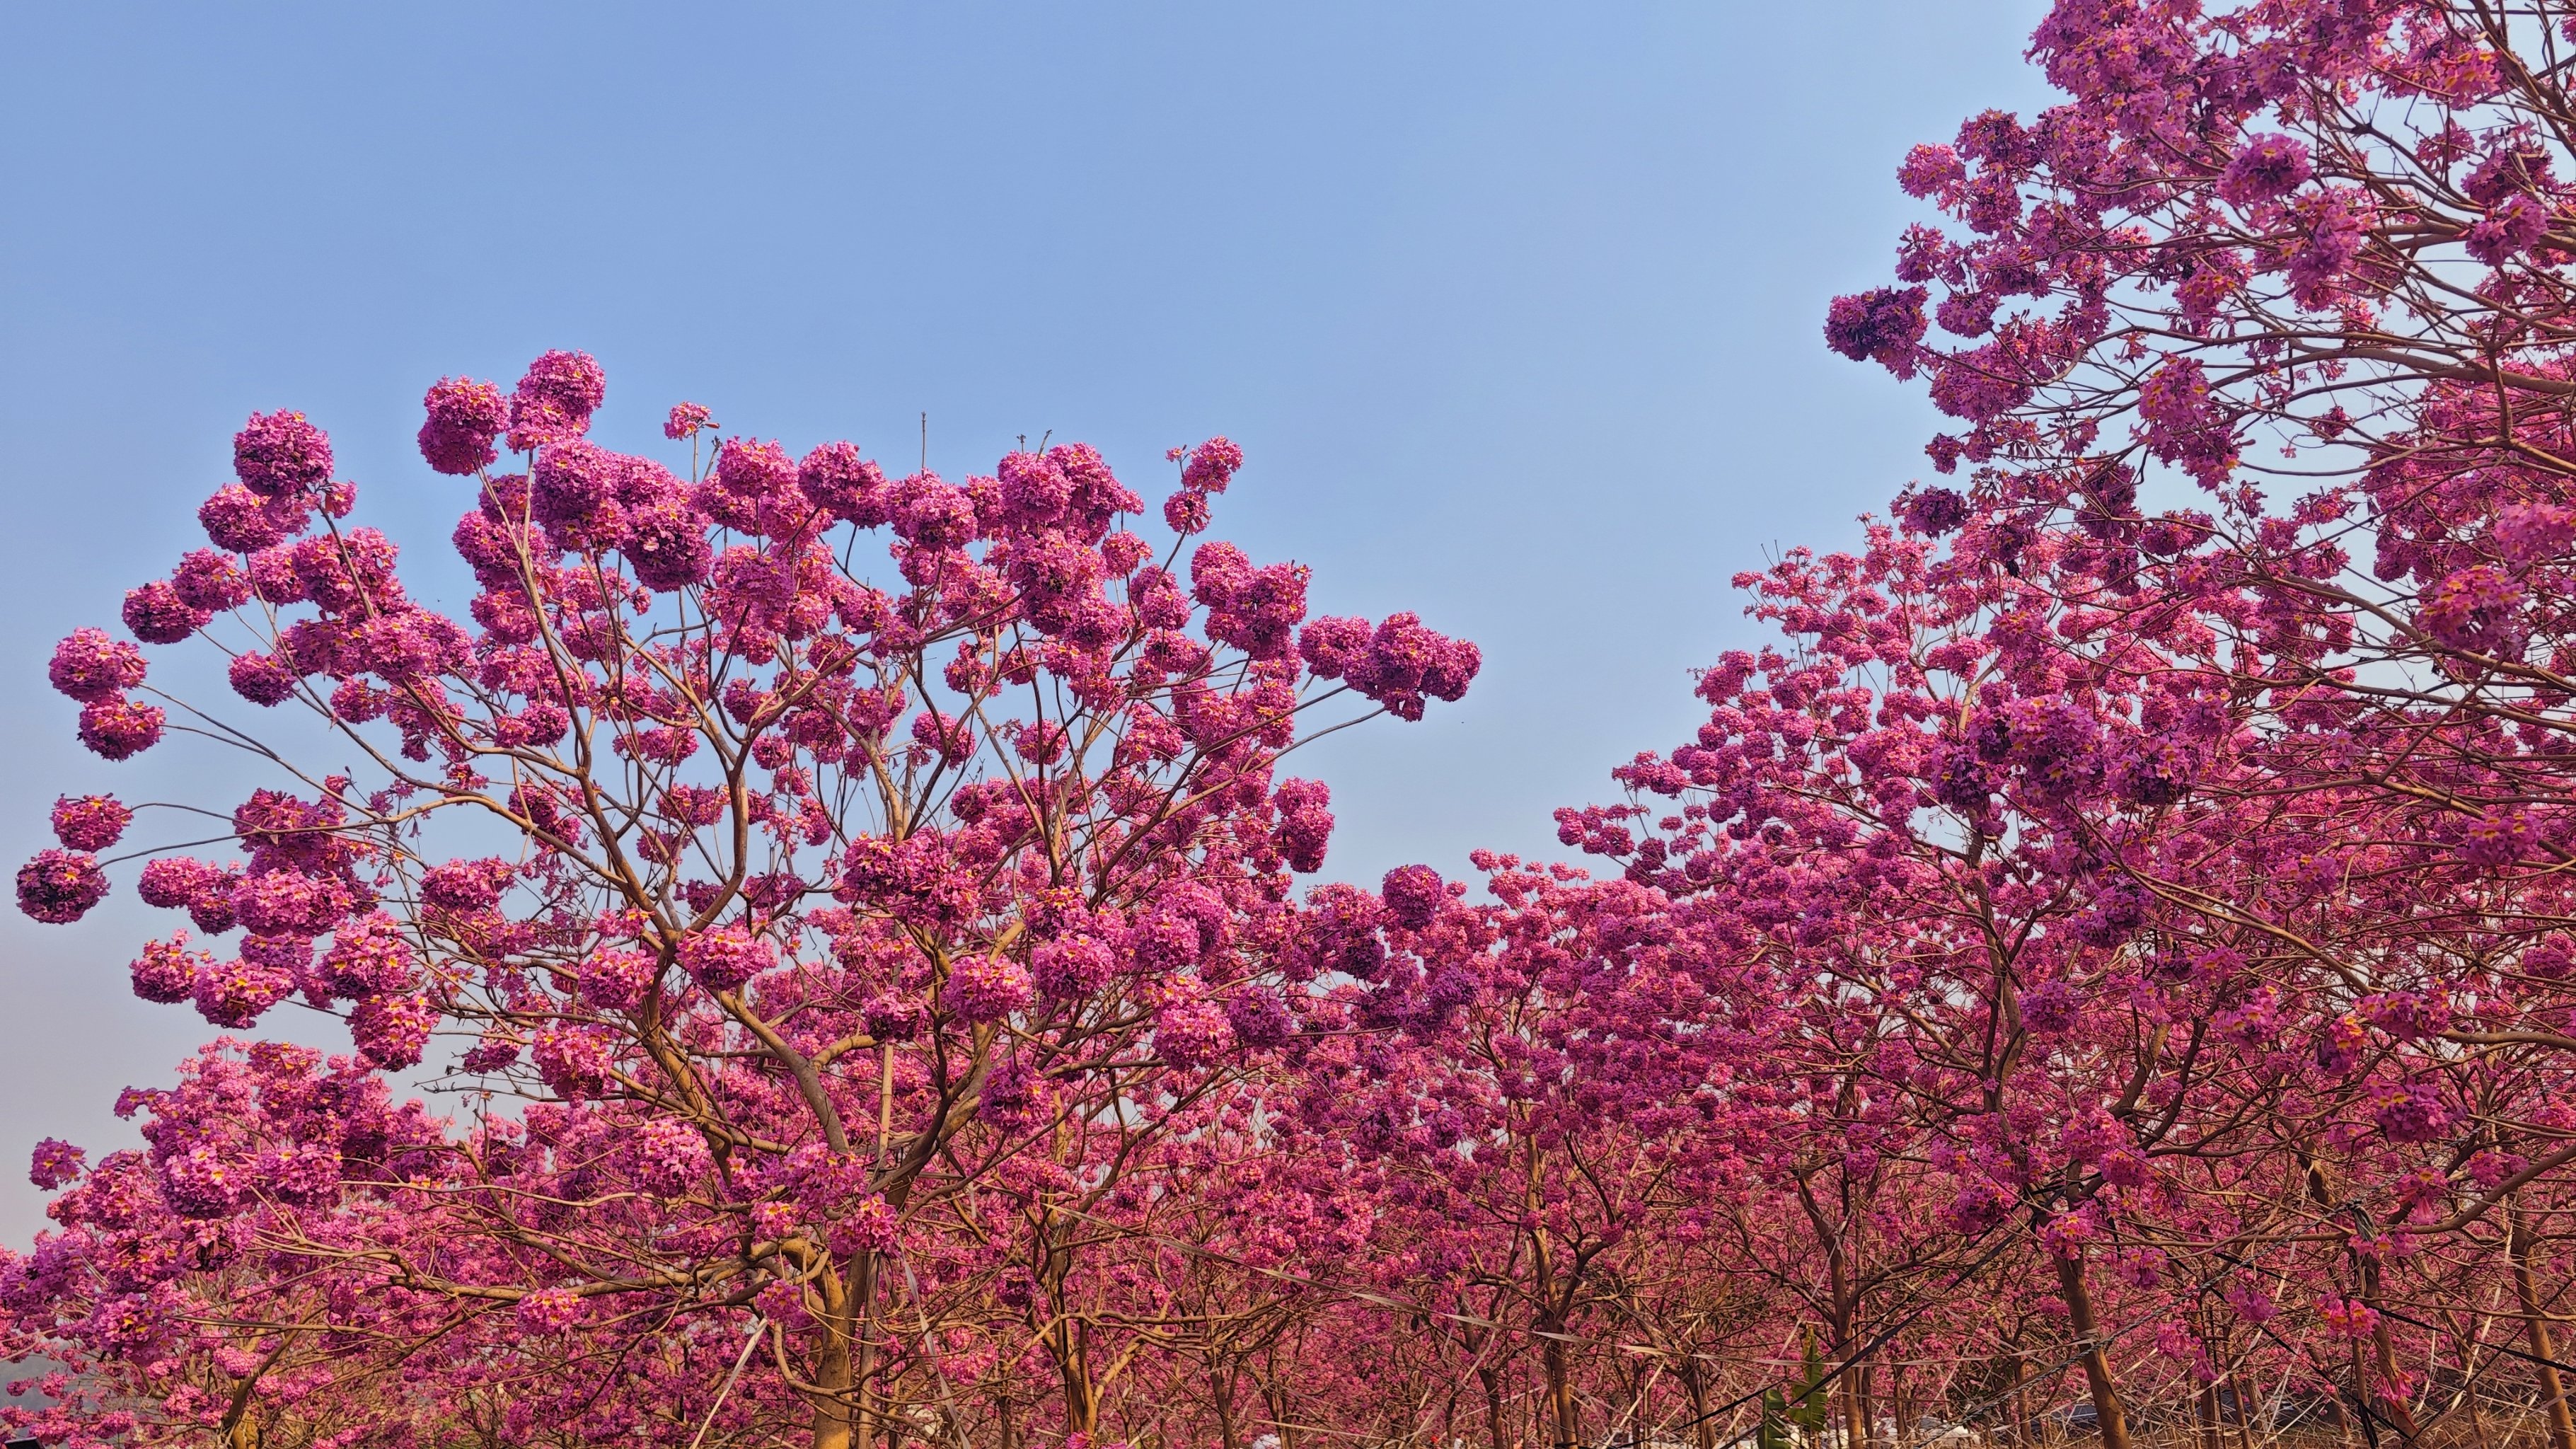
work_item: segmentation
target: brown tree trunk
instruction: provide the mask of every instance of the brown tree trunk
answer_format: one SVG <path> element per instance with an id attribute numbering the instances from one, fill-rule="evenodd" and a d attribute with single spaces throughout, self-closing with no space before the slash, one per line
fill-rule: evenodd
<path id="1" fill-rule="evenodd" d="M 823 1301 L 817 1324 L 823 1333 L 812 1376 L 817 1389 L 811 1438 L 813 1449 L 869 1449 L 875 1440 L 874 1425 L 861 1400 L 870 1365 L 866 1338 L 868 1309 L 875 1297 L 875 1262 L 873 1253 L 861 1252 L 820 1275 L 816 1285 Z"/>
<path id="2" fill-rule="evenodd" d="M 2517 1204 L 2509 1214 L 2508 1246 L 2519 1300 L 2523 1311 L 2531 1354 L 2542 1362 L 2535 1365 L 2542 1404 L 2547 1417 L 2551 1449 L 2576 1449 L 2576 1424 L 2572 1421 L 2561 1378 L 2555 1366 L 2556 1354 L 2553 1336 L 2530 1261 L 2533 1237 L 2528 1213 Z"/>
<path id="3" fill-rule="evenodd" d="M 2576 1424 L 2572 1424 L 2562 1381 L 2555 1364 L 2556 1354 L 2554 1338 L 2530 1262 L 2533 1236 L 2528 1213 L 2517 1204 L 2509 1210 L 2508 1247 L 2518 1299 L 2523 1312 L 2530 1354 L 2539 1361 L 2535 1367 L 2540 1399 L 2546 1417 L 2551 1449 L 2576 1449 Z"/>
<path id="4" fill-rule="evenodd" d="M 1680 1374 L 1687 1394 L 1691 1411 L 1694 1449 L 1715 1449 L 1715 1425 L 1710 1419 L 1706 1401 L 1706 1384 L 1703 1370 L 1696 1360 L 1689 1360 L 1687 1368 Z"/>
<path id="5" fill-rule="evenodd" d="M 1076 1332 L 1078 1324 L 1068 1320 L 1057 1325 L 1057 1354 L 1067 1434 L 1080 1433 L 1088 1435 L 1097 1432 L 1098 1395 L 1088 1373 L 1087 1358 L 1087 1336 Z"/>
<path id="6" fill-rule="evenodd" d="M 1274 1348 L 1271 1357 L 1271 1371 L 1263 1374 L 1261 1381 L 1261 1391 L 1272 1422 L 1273 1431 L 1278 1434 L 1282 1449 L 1298 1449 L 1298 1431 L 1290 1422 L 1290 1400 L 1285 1386 L 1275 1377 L 1276 1355 Z"/>
<path id="7" fill-rule="evenodd" d="M 1916 1419 L 1908 1389 L 1900 1348 L 1900 1358 L 1890 1369 L 1894 1440 L 1900 1446 L 1908 1442 L 1911 1427 Z"/>
<path id="8" fill-rule="evenodd" d="M 2128 1429 L 2103 1347 L 2081 1257 L 2057 1257 L 2056 1266 L 2062 1293 L 2083 1352 L 2081 1362 L 2094 1408 L 2103 1449 L 2130 1449 Z"/>
<path id="9" fill-rule="evenodd" d="M 1835 1396 L 1841 1407 L 1844 1440 L 1843 1449 L 1863 1449 L 1867 1441 L 1867 1418 L 1860 1377 L 1856 1367 L 1841 1374 Z M 1841 1363 L 1850 1357 L 1856 1345 L 1857 1328 L 1855 1317 L 1846 1300 L 1842 1265 L 1838 1254 L 1831 1262 L 1836 1308 L 1827 1320 L 1833 1341 L 1829 1348 L 1834 1363 Z"/>
<path id="10" fill-rule="evenodd" d="M 1556 1449 L 1573 1449 L 1577 1441 L 1577 1412 L 1570 1381 L 1570 1372 L 1562 1325 L 1546 1319 L 1541 1325 L 1546 1335 L 1542 1339 L 1542 1363 Z"/>
<path id="11" fill-rule="evenodd" d="M 1210 1376 L 1212 1401 L 1216 1411 L 1222 1449 L 1236 1449 L 1236 1431 L 1233 1412 L 1234 1388 L 1231 1371 L 1220 1372 L 1212 1370 Z"/>
<path id="12" fill-rule="evenodd" d="M 2411 1445 L 2420 1435 L 2420 1427 L 2396 1388 L 2403 1374 L 2396 1363 L 2393 1340 L 2383 1316 L 2374 1326 L 2372 1335 L 2374 1358 L 2379 1377 L 2378 1383 L 2364 1382 L 2356 1352 L 2356 1388 L 2363 1394 L 2363 1404 L 2377 1403 L 2379 1418 L 2395 1429 L 2402 1440 Z M 2380 1296 L 2380 1275 L 2376 1264 L 2365 1259 L 2361 1265 L 2360 1284 L 2364 1303 L 2375 1303 Z"/>
<path id="13" fill-rule="evenodd" d="M 1486 1419 L 1490 1449 L 1511 1449 L 1505 1418 L 1504 1404 L 1499 1370 L 1492 1367 L 1479 1367 L 1476 1372 L 1484 1392 Z"/>

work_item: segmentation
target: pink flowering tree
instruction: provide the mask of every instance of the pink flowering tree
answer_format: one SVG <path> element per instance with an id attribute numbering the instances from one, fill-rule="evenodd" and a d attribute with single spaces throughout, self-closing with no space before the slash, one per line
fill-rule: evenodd
<path id="1" fill-rule="evenodd" d="M 81 739 L 111 762 L 185 734 L 248 749 L 279 777 L 227 810 L 238 860 L 119 847 L 130 812 L 104 794 L 62 803 L 51 849 L 20 872 L 21 907 L 42 921 L 76 920 L 142 857 L 132 888 L 190 923 L 136 955 L 135 991 L 238 1031 L 288 1003 L 345 1016 L 356 1058 L 217 1044 L 170 1091 L 142 1093 L 148 1152 L 39 1155 L 62 1229 L 5 1271 L 10 1347 L 72 1362 L 136 1424 L 228 1432 L 245 1444 L 328 1383 L 386 1385 L 382 1415 L 586 1438 L 803 1415 L 817 1446 L 868 1444 L 905 1423 L 897 1383 L 934 1394 L 915 1318 L 946 1282 L 907 1233 L 1034 1153 L 1079 1176 L 1094 1159 L 1052 1145 L 1139 1104 L 1185 1103 L 1227 1064 L 1275 1050 L 1299 1031 L 1298 997 L 1279 988 L 1296 931 L 1289 872 L 1318 869 L 1333 822 L 1322 785 L 1277 774 L 1279 759 L 1320 728 L 1460 697 L 1479 657 L 1415 619 L 1307 618 L 1307 571 L 1197 538 L 1243 459 L 1223 438 L 1184 451 L 1158 543 L 1127 526 L 1143 503 L 1084 445 L 1009 454 L 987 478 L 889 477 L 846 442 L 806 451 L 714 431 L 704 408 L 676 407 L 664 432 L 692 458 L 685 471 L 590 440 L 603 377 L 586 354 L 544 355 L 514 389 L 448 379 L 429 390 L 420 452 L 466 504 L 451 540 L 480 587 L 464 620 L 422 606 L 405 590 L 394 540 L 360 522 L 322 430 L 296 412 L 255 416 L 234 442 L 238 478 L 198 510 L 210 543 L 126 597 L 126 639 L 84 628 L 56 650 L 52 681 L 81 705 Z M 307 770 L 224 707 L 155 690 L 143 650 L 200 642 L 225 650 L 240 700 L 318 717 L 357 772 Z M 385 1074 L 421 1070 L 445 1038 L 474 1110 L 453 1119 L 391 1104 Z"/>

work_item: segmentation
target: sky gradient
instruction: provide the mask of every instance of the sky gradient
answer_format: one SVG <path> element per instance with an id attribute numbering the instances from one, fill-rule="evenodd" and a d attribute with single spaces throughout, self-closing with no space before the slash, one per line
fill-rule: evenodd
<path id="1" fill-rule="evenodd" d="M 608 373 L 601 441 L 644 452 L 666 407 L 686 397 L 794 451 L 840 436 L 909 471 L 927 412 L 929 463 L 952 476 L 986 470 L 1023 435 L 1092 441 L 1148 500 L 1169 491 L 1164 449 L 1223 432 L 1249 455 L 1212 535 L 1314 566 L 1313 610 L 1377 616 L 1403 607 L 1484 647 L 1486 670 L 1464 704 L 1336 736 L 1296 766 L 1331 783 L 1340 824 L 1327 874 L 1365 880 L 1408 860 L 1459 873 L 1474 846 L 1556 855 L 1550 810 L 1608 798 L 1611 765 L 1683 741 L 1702 718 L 1687 671 L 1753 636 L 1728 579 L 1796 544 L 1840 547 L 1914 475 L 1933 419 L 1918 395 L 1821 347 L 1826 299 L 1882 281 L 1911 206 L 1891 179 L 1904 150 L 1988 106 L 2027 109 L 2046 97 L 2020 56 L 2034 3 L 1831 6 L 1088 6 L 728 7 L 713 17 L 659 5 L 155 8 L 111 4 L 0 9 L 0 483 L 12 520 L 0 654 L 0 843 L 14 862 L 50 843 L 43 811 L 60 792 L 228 806 L 262 778 L 183 739 L 111 766 L 72 741 L 75 707 L 42 685 L 51 644 L 200 543 L 192 508 L 227 477 L 230 435 L 252 409 L 300 408 L 329 430 L 367 521 L 404 543 L 426 601 L 459 610 L 471 589 L 443 539 L 470 496 L 412 450 L 422 388 L 445 373 L 510 380 L 545 347 L 590 350 Z M 12 1069 L 0 1083 L 0 1241 L 23 1246 L 42 1218 L 22 1165 L 38 1137 L 63 1135 L 100 1152 L 133 1142 L 108 1105 L 217 1033 L 188 1010 L 134 1000 L 122 965 L 167 919 L 132 902 L 129 865 L 117 900 L 70 928 L 0 920 Z M 155 679 L 251 714 L 181 650 L 155 652 Z M 332 1023 L 283 1007 L 263 1028 L 329 1045 Z M 177 842 L 189 829 L 156 811 L 129 838 Z"/>

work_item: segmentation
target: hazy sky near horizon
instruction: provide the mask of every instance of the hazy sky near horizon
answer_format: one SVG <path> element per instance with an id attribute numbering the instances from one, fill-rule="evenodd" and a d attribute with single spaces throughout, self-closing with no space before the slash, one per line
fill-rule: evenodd
<path id="1" fill-rule="evenodd" d="M 1223 432 L 1249 455 L 1213 534 L 1314 566 L 1314 611 L 1379 615 L 1404 607 L 1484 646 L 1486 670 L 1464 704 L 1334 737 L 1296 767 L 1330 781 L 1340 825 L 1328 874 L 1366 880 L 1409 860 L 1459 873 L 1474 846 L 1556 855 L 1550 810 L 1608 798 L 1611 765 L 1685 740 L 1702 718 L 1687 671 L 1755 635 L 1728 583 L 1791 545 L 1841 546 L 1913 476 L 1934 418 L 1918 395 L 1821 347 L 1827 298 L 1883 281 L 1911 206 L 1891 179 L 1902 153 L 1980 109 L 2045 103 L 2022 54 L 2034 0 L 1926 6 L 1866 0 L 1841 5 L 769 6 L 12 6 L 0 13 L 0 492 L 10 516 L 0 657 L 0 851 L 13 864 L 50 842 L 43 813 L 60 792 L 229 807 L 260 777 L 184 738 L 115 766 L 76 746 L 73 707 L 42 682 L 51 644 L 198 545 L 193 506 L 227 478 L 230 436 L 250 410 L 297 407 L 328 429 L 362 515 L 406 545 L 430 601 L 460 609 L 469 590 L 443 540 L 469 495 L 422 466 L 412 445 L 423 387 L 452 372 L 511 381 L 545 347 L 588 349 L 606 368 L 605 442 L 643 451 L 671 402 L 701 400 L 729 427 L 805 447 L 836 436 L 909 464 L 927 412 L 930 464 L 953 476 L 985 470 L 1022 435 L 1092 441 L 1148 500 L 1170 489 L 1164 449 Z M 0 1243 L 22 1246 L 42 1222 L 26 1153 L 49 1134 L 105 1151 L 135 1140 L 108 1106 L 217 1033 L 188 1010 L 133 999 L 123 963 L 171 920 L 132 901 L 129 865 L 117 900 L 70 928 L 0 918 L 0 988 L 11 1069 L 0 1081 Z M 156 674 L 250 716 L 185 649 L 154 652 Z M 283 1007 L 263 1028 L 329 1045 L 335 1024 Z M 155 811 L 131 841 L 193 834 Z"/>

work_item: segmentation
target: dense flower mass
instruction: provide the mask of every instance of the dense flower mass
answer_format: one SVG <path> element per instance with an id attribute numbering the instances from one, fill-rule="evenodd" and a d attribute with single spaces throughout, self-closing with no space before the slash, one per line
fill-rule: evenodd
<path id="1" fill-rule="evenodd" d="M 2560 1333 L 2576 1257 L 2576 887 L 2576 427 L 2568 346 L 2576 186 L 2561 40 L 2535 17 L 2425 0 L 2206 7 L 2061 0 L 2030 49 L 2062 101 L 2030 117 L 1989 111 L 1902 159 L 1897 185 L 1923 205 L 1887 279 L 1826 304 L 1825 346 L 1919 383 L 1948 421 L 1919 479 L 1842 551 L 1791 550 L 1738 579 L 1755 633 L 1695 676 L 1697 728 L 1616 768 L 1611 800 L 1557 812 L 1558 840 L 1590 869 L 1494 853 L 1324 882 L 1337 801 L 1286 757 L 1355 717 L 1417 718 L 1468 690 L 1483 656 L 1415 615 L 1337 616 L 1308 570 L 1208 536 L 1225 496 L 1261 475 L 1229 439 L 1178 449 L 1158 508 L 1080 444 L 1010 452 L 984 474 L 888 473 L 854 444 L 735 436 L 683 403 L 649 456 L 617 452 L 594 359 L 549 352 L 512 389 L 442 380 L 420 437 L 477 592 L 457 618 L 428 607 L 300 414 L 255 417 L 195 550 L 48 664 L 91 749 L 121 759 L 163 735 L 139 642 L 227 649 L 231 688 L 258 705 L 312 710 L 370 776 L 298 768 L 217 809 L 229 845 L 158 848 L 112 796 L 65 795 L 20 906 L 67 923 L 132 869 L 142 905 L 187 916 L 126 967 L 135 994 L 243 1032 L 307 1008 L 343 1018 L 352 1055 L 225 1038 L 119 1102 L 145 1145 L 98 1157 L 48 1138 L 28 1164 L 58 1228 L 0 1264 L 0 1354 L 66 1366 L 0 1417 L 49 1441 L 413 1448 L 427 1443 L 1256 1444 L 1847 1446 L 2269 1441 L 2576 1447 Z M 444 1074 L 464 1111 L 397 1099 L 399 1073 Z"/>
<path id="2" fill-rule="evenodd" d="M 19 870 L 16 882 L 20 910 L 36 920 L 58 924 L 77 920 L 104 899 L 108 886 L 103 873 L 93 855 L 76 850 L 46 849 Z"/>
<path id="3" fill-rule="evenodd" d="M 493 463 L 499 456 L 492 445 L 508 425 L 509 405 L 495 384 L 460 378 L 444 378 L 432 386 L 423 400 L 427 416 L 416 438 L 423 458 L 438 473 L 463 476 L 473 474 Z"/>
<path id="4" fill-rule="evenodd" d="M 132 1338 L 124 1307 L 59 1316 L 125 1270 L 61 1261 L 41 1290 L 0 1264 L 0 1331 L 110 1382 L 147 1352 L 222 1368 L 257 1339 L 217 1324 L 229 1258 L 146 1246 L 310 1226 L 322 1232 L 289 1294 L 381 1302 L 365 1268 L 443 1243 L 419 1304 L 446 1303 L 464 1358 L 503 1368 L 532 1332 L 548 1336 L 551 1374 L 587 1354 L 578 1336 L 634 1320 L 623 1256 L 639 1241 L 677 1267 L 665 1321 L 765 1316 L 809 1383 L 752 1378 L 736 1412 L 800 1411 L 842 1431 L 874 1422 L 885 1262 L 993 1167 L 1035 1184 L 1109 1151 L 1122 1132 L 1098 1114 L 1117 1101 L 1227 1099 L 1247 1069 L 1340 1018 L 1269 953 L 1299 933 L 1290 873 L 1321 869 L 1331 822 L 1320 783 L 1278 779 L 1275 763 L 1313 731 L 1461 697 L 1480 658 L 1414 616 L 1310 623 L 1307 569 L 1130 528 L 1144 505 L 1095 450 L 1073 443 L 1009 455 L 989 477 L 891 479 L 856 448 L 723 437 L 684 473 L 593 438 L 605 383 L 586 354 L 543 355 L 511 391 L 451 377 L 428 390 L 418 442 L 430 471 L 467 480 L 451 542 L 479 585 L 463 619 L 418 602 L 393 539 L 359 522 L 320 428 L 294 412 L 258 416 L 236 442 L 239 480 L 197 510 L 208 543 L 127 596 L 123 623 L 144 644 L 214 638 L 234 691 L 258 706 L 310 708 L 379 774 L 292 776 L 230 807 L 231 863 L 142 849 L 136 894 L 193 928 L 144 945 L 128 969 L 135 994 L 241 1032 L 296 1003 L 344 1017 L 354 1057 L 218 1043 L 175 1090 L 136 1097 L 152 1149 L 98 1160 L 49 1142 L 32 1170 L 102 1253 L 152 1257 L 160 1338 Z M 49 678 L 81 707 L 80 738 L 111 760 L 156 744 L 166 721 L 135 642 L 83 628 L 57 646 Z M 58 801 L 58 839 L 19 873 L 20 908 L 41 922 L 76 921 L 104 899 L 133 811 L 106 794 Z M 392 1103 L 381 1074 L 449 1065 L 533 1101 L 523 1118 L 447 1122 Z M 1244 451 L 1220 438 L 1176 458 L 1184 492 L 1204 501 L 1239 480 Z M 276 1361 L 280 1386 L 336 1360 L 354 1385 L 397 1383 L 329 1335 Z M 492 1190 L 543 1209 L 509 1248 L 432 1203 L 481 1214 Z M 449 819 L 503 824 L 511 850 L 439 853 Z M 164 1391 L 148 1418 L 174 1431 L 221 1412 Z M 683 404 L 663 429 L 670 442 L 713 430 L 707 410 Z M 414 1424 L 429 1400 L 377 1406 Z M 48 1424 L 85 1412 L 71 1391 Z"/>

